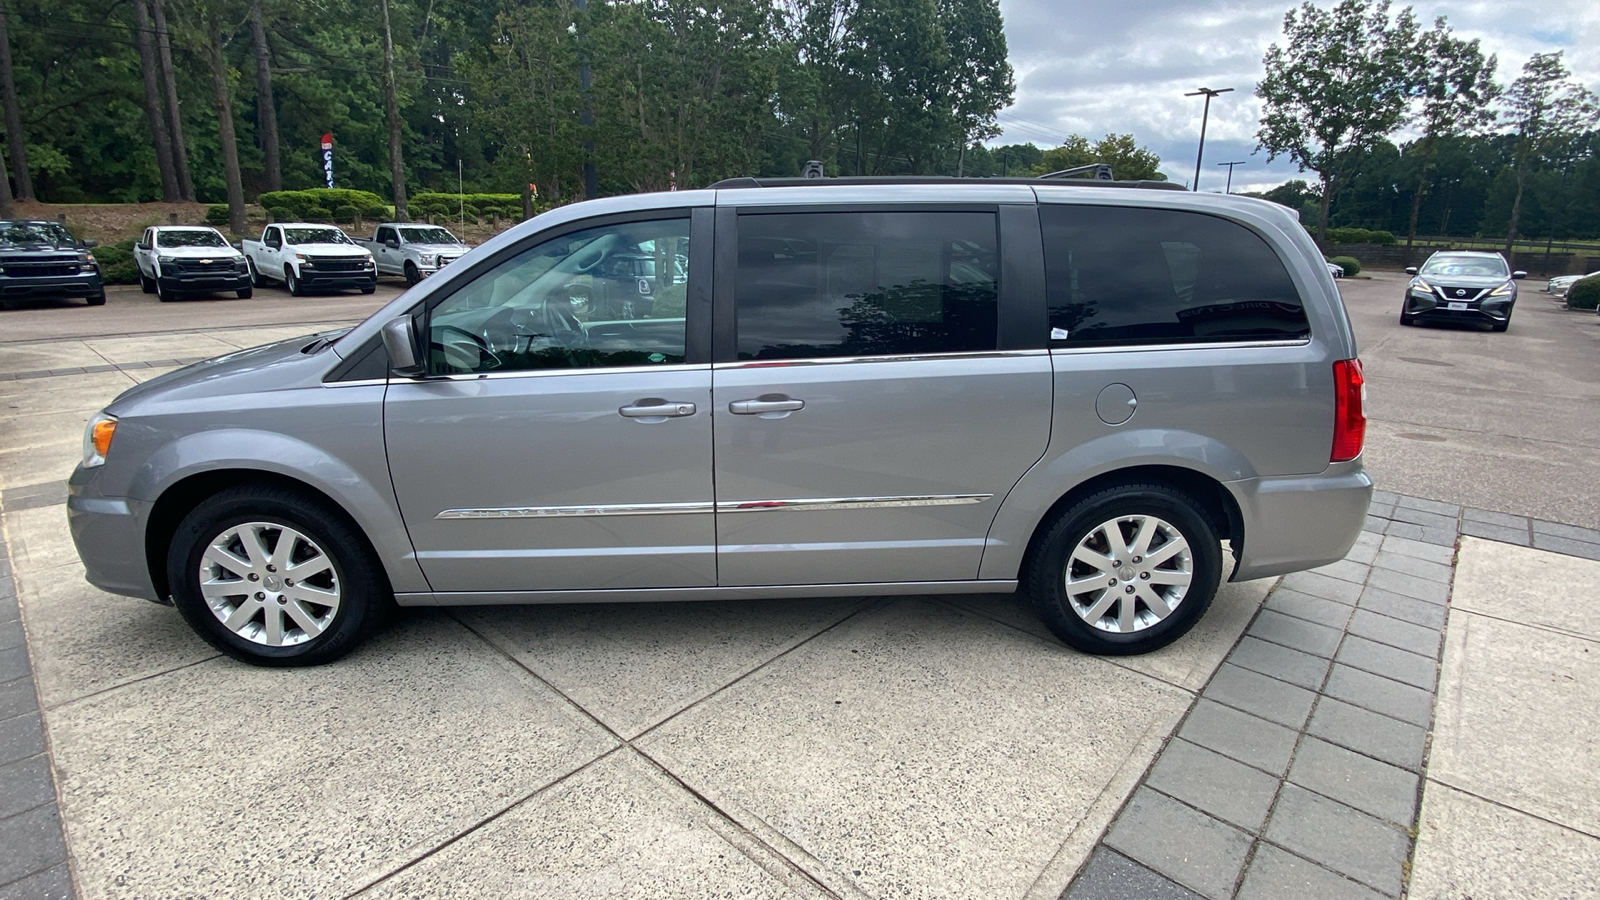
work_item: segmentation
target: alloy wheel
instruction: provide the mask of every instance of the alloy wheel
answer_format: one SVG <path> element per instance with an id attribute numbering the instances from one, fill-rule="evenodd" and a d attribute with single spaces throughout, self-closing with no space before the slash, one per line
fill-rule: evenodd
<path id="1" fill-rule="evenodd" d="M 1064 570 L 1065 592 L 1073 612 L 1087 624 L 1107 632 L 1128 634 L 1148 629 L 1170 616 L 1186 595 L 1194 573 L 1194 558 L 1188 541 L 1173 524 L 1151 515 L 1127 515 L 1111 519 L 1090 530 L 1073 549 Z"/>
<path id="2" fill-rule="evenodd" d="M 199 588 L 207 606 L 225 628 L 244 639 L 264 646 L 279 647 L 307 642 L 325 632 L 339 612 L 342 592 L 338 572 L 331 557 L 309 536 L 283 524 L 255 521 L 231 526 L 213 538 L 202 555 L 199 570 Z"/>

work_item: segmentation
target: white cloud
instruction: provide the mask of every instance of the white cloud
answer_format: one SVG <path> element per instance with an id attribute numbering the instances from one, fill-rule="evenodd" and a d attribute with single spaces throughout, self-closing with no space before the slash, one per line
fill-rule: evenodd
<path id="1" fill-rule="evenodd" d="M 1050 147 L 1072 132 L 1096 138 L 1109 133 L 1129 133 L 1163 157 L 1162 172 L 1182 183 L 1193 178 L 1203 98 L 1183 96 L 1199 87 L 1235 88 L 1211 102 L 1201 187 L 1221 189 L 1227 172 L 1214 163 L 1244 159 L 1234 174 L 1234 190 L 1274 185 L 1302 175 L 1285 158 L 1268 165 L 1265 153 L 1253 154 L 1261 107 L 1253 92 L 1263 73 L 1261 60 L 1269 44 L 1282 42 L 1283 14 L 1299 5 L 1276 0 L 1239 0 L 1200 7 L 1168 0 L 1125 0 L 1119 4 L 1034 0 L 1001 0 L 1011 60 L 1017 75 L 1016 103 L 999 115 L 1004 134 L 994 143 L 1029 142 Z M 1591 0 L 1511 0 L 1507 2 L 1417 3 L 1412 6 L 1424 28 L 1444 14 L 1458 37 L 1479 38 L 1486 52 L 1499 55 L 1499 80 L 1509 85 L 1531 53 L 1563 50 L 1569 68 L 1592 89 L 1600 90 L 1600 5 Z"/>

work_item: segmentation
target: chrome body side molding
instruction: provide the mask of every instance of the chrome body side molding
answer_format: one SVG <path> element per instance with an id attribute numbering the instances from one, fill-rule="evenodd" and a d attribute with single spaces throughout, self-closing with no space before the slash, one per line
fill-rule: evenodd
<path id="1" fill-rule="evenodd" d="M 715 512 L 755 512 L 777 510 L 833 510 L 899 508 L 974 504 L 991 499 L 993 494 L 961 494 L 887 497 L 831 498 L 670 503 L 459 509 L 444 510 L 436 515 L 435 519 L 497 519 L 658 515 Z"/>

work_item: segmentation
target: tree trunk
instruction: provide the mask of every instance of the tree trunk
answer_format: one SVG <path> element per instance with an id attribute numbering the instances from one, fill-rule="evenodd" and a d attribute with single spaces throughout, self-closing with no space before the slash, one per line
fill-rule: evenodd
<path id="1" fill-rule="evenodd" d="M 0 219 L 10 219 L 15 217 L 15 207 L 9 181 L 5 169 L 3 158 L 0 158 Z"/>
<path id="2" fill-rule="evenodd" d="M 381 0 L 383 26 L 385 110 L 389 129 L 389 152 L 396 221 L 408 221 L 406 186 L 401 141 L 401 128 L 396 93 L 393 44 L 388 0 Z"/>
<path id="3" fill-rule="evenodd" d="M 1420 178 L 1412 199 L 1404 259 L 1407 266 L 1414 264 L 1412 250 L 1416 234 L 1421 202 L 1427 180 L 1426 167 L 1424 173 Z"/>
<path id="4" fill-rule="evenodd" d="M 157 39 L 158 55 L 165 91 L 169 133 L 172 145 L 172 157 L 181 199 L 193 202 L 196 197 L 192 178 L 188 166 L 174 69 L 172 61 L 170 33 L 165 15 L 164 0 L 151 0 Z"/>
<path id="5" fill-rule="evenodd" d="M 271 57 L 261 9 L 261 0 L 254 0 L 250 12 L 250 22 L 255 49 L 257 89 L 258 136 L 263 152 L 266 188 L 270 191 L 282 190 L 280 154 L 280 143 L 271 70 Z"/>
<path id="6" fill-rule="evenodd" d="M 1509 264 L 1514 259 L 1514 245 L 1520 220 L 1520 211 L 1526 180 L 1526 172 L 1519 169 L 1516 174 L 1516 191 L 1511 212 L 1508 233 L 1504 252 Z"/>
<path id="7" fill-rule="evenodd" d="M 134 0 L 133 5 L 143 80 L 143 103 L 156 154 L 162 185 L 162 199 L 166 202 L 174 202 L 181 199 L 173 161 L 171 141 L 162 107 L 159 64 L 155 47 L 155 40 L 147 0 Z"/>
<path id="8" fill-rule="evenodd" d="M 222 150 L 229 211 L 229 223 L 231 232 L 236 235 L 244 234 L 246 226 L 245 204 L 228 79 L 228 68 L 218 20 L 213 19 L 208 24 L 208 55 L 214 89 L 214 99 L 219 125 L 219 136 Z"/>
<path id="9" fill-rule="evenodd" d="M 1333 180 L 1331 175 L 1327 173 L 1320 173 L 1321 177 L 1321 194 L 1319 206 L 1319 213 L 1317 235 L 1317 243 L 1325 249 L 1326 243 L 1326 231 L 1330 212 Z"/>
<path id="10" fill-rule="evenodd" d="M 0 5 L 0 98 L 4 107 L 4 123 L 6 129 L 13 175 L 16 180 L 16 199 L 26 201 L 35 199 L 30 173 L 28 168 L 19 108 L 13 78 L 13 68 L 5 8 Z"/>

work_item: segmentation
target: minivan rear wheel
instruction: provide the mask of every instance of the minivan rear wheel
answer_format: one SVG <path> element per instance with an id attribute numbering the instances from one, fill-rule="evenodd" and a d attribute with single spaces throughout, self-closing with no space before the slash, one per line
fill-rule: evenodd
<path id="1" fill-rule="evenodd" d="M 345 516 L 315 498 L 286 489 L 259 485 L 228 488 L 202 502 L 182 520 L 170 545 L 166 563 L 174 603 L 187 621 L 208 643 L 232 657 L 256 665 L 272 667 L 320 665 L 346 655 L 377 622 L 392 600 L 385 577 L 363 540 Z"/>
<path id="2" fill-rule="evenodd" d="M 1131 655 L 1155 650 L 1183 636 L 1201 618 L 1216 592 L 1222 570 L 1219 539 L 1200 503 L 1182 491 L 1161 484 L 1129 484 L 1102 490 L 1074 504 L 1043 534 L 1030 560 L 1023 586 L 1044 623 L 1060 640 L 1080 651 L 1102 655 Z"/>

